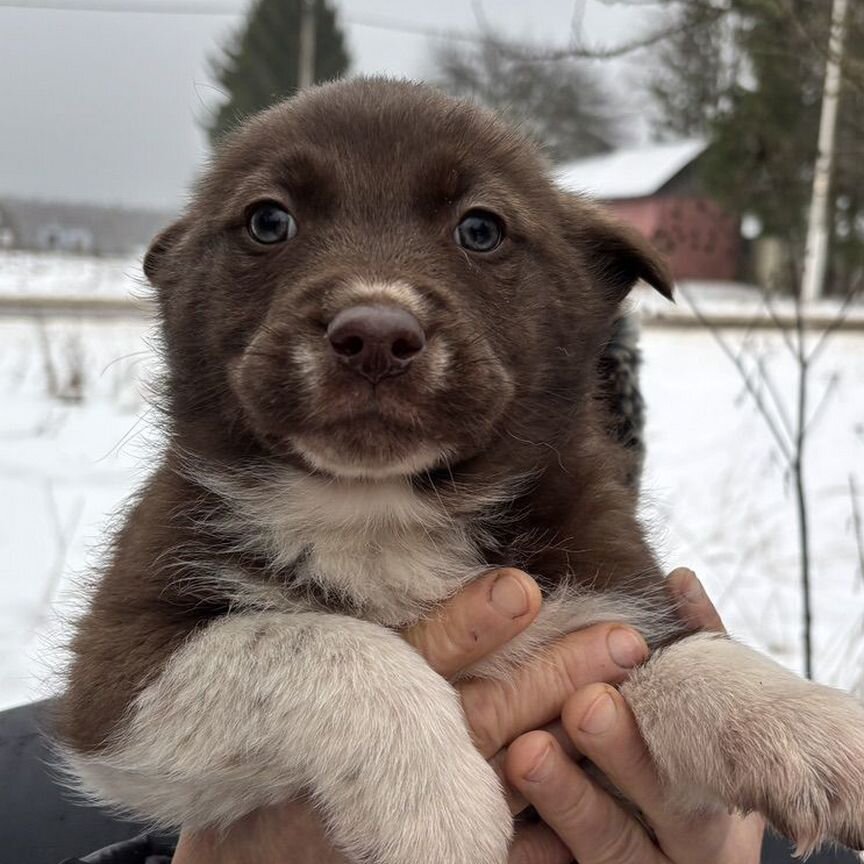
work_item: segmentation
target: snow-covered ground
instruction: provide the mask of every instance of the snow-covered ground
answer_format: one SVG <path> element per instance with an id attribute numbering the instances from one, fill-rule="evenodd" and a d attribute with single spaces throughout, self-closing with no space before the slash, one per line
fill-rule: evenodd
<path id="1" fill-rule="evenodd" d="M 646 512 L 667 563 L 691 565 L 704 578 L 731 631 L 789 666 L 800 670 L 800 608 L 797 526 L 791 480 L 775 444 L 732 364 L 704 330 L 645 329 L 644 334 L 644 390 L 649 407 Z M 864 581 L 854 527 L 850 478 L 857 487 L 859 509 L 864 510 L 864 332 L 836 332 L 811 373 L 811 424 L 806 459 L 813 564 L 816 676 L 825 683 L 858 688 L 864 668 Z M 764 331 L 747 336 L 740 332 L 727 334 L 736 347 L 748 342 L 770 369 L 778 391 L 792 414 L 795 368 L 778 333 Z"/>
<path id="2" fill-rule="evenodd" d="M 0 251 L 0 297 L 123 297 L 131 294 L 137 296 L 141 293 L 144 279 L 141 269 L 141 257 L 96 257 L 66 253 L 42 255 L 16 251 Z"/>
<path id="3" fill-rule="evenodd" d="M 98 559 L 100 543 L 111 515 L 146 474 L 158 449 L 159 434 L 141 386 L 157 367 L 147 340 L 149 323 L 141 319 L 38 321 L 26 318 L 0 318 L 0 709 L 49 691 L 65 633 L 62 618 L 74 612 L 79 584 Z M 647 326 L 644 333 L 644 388 L 650 411 L 645 512 L 667 563 L 692 565 L 703 576 L 733 632 L 793 667 L 800 667 L 796 523 L 790 484 L 774 444 L 732 365 L 705 331 Z M 864 665 L 864 587 L 853 528 L 850 477 L 857 479 L 860 507 L 864 512 L 864 332 L 836 332 L 812 373 L 813 404 L 827 387 L 829 393 L 812 428 L 808 461 L 814 559 L 816 666 L 818 679 L 843 686 L 860 686 Z M 0 294 L 17 292 L 13 270 L 25 275 L 34 293 L 92 294 L 89 272 L 101 287 L 92 289 L 115 296 L 140 290 L 134 262 L 31 260 L 22 255 L 11 269 L 9 257 L 0 262 Z M 795 371 L 778 334 L 765 330 L 748 333 L 740 330 L 727 333 L 735 346 L 745 342 L 770 370 L 784 399 L 791 405 Z"/>

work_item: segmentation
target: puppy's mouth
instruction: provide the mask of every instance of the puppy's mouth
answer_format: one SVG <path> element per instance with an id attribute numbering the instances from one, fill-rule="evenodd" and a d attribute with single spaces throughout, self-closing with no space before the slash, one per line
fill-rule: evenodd
<path id="1" fill-rule="evenodd" d="M 263 328 L 231 371 L 232 387 L 254 432 L 274 454 L 338 478 L 385 478 L 419 476 L 465 458 L 483 445 L 513 392 L 512 379 L 485 343 L 469 330 L 426 320 L 422 327 L 416 317 L 397 306 L 383 304 L 348 307 L 331 319 L 326 331 L 301 325 Z"/>
<path id="2" fill-rule="evenodd" d="M 338 435 L 292 435 L 289 439 L 292 449 L 313 470 L 343 479 L 387 479 L 424 474 L 447 462 L 448 450 L 436 443 L 422 441 L 416 442 L 392 438 L 379 440 L 374 447 L 366 447 L 360 450 L 341 447 Z"/>
<path id="3" fill-rule="evenodd" d="M 325 341 L 328 360 L 317 366 L 331 369 L 327 376 L 318 376 L 316 392 L 310 394 L 319 421 L 313 429 L 296 430 L 288 439 L 294 451 L 313 469 L 341 477 L 391 477 L 417 474 L 437 466 L 446 455 L 446 448 L 424 433 L 424 417 L 434 399 L 435 383 L 435 357 L 446 360 L 440 339 L 431 341 L 415 315 L 396 304 L 349 305 L 334 317 L 327 328 Z"/>

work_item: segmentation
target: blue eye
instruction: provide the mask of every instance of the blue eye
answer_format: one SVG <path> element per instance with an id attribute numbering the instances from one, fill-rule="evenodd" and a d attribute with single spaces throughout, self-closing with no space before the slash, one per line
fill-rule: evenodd
<path id="1" fill-rule="evenodd" d="M 491 252 L 500 245 L 504 236 L 504 227 L 500 218 L 491 212 L 475 208 L 467 213 L 457 227 L 454 236 L 458 244 L 469 251 L 480 252 Z"/>
<path id="2" fill-rule="evenodd" d="M 297 225 L 294 217 L 279 205 L 273 202 L 264 202 L 257 205 L 250 211 L 247 221 L 247 228 L 250 235 L 257 242 L 268 245 L 283 242 L 294 237 L 297 232 Z"/>

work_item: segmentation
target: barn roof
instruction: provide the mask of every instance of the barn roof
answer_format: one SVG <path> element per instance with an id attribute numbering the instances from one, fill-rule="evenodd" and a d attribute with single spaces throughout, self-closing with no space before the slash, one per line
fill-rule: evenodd
<path id="1" fill-rule="evenodd" d="M 705 151 L 708 142 L 700 139 L 689 139 L 671 143 L 657 144 L 618 150 L 607 154 L 578 160 L 562 165 L 556 174 L 559 184 L 566 190 L 580 193 L 603 200 L 639 198 L 653 195 Z"/>

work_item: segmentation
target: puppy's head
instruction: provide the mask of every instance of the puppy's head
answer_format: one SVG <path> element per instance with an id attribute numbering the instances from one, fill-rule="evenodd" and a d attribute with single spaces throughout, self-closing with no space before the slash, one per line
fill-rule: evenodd
<path id="1" fill-rule="evenodd" d="M 490 449 L 504 427 L 544 411 L 546 424 L 562 423 L 585 390 L 617 304 L 640 277 L 667 295 L 671 289 L 663 269 L 640 239 L 609 222 L 590 206 L 556 190 L 535 147 L 491 114 L 415 84 L 360 79 L 313 89 L 255 117 L 226 142 L 183 217 L 155 240 L 145 260 L 145 273 L 158 290 L 167 342 L 173 417 L 180 429 L 206 424 L 223 442 L 340 476 L 383 476 L 416 473 Z"/>

